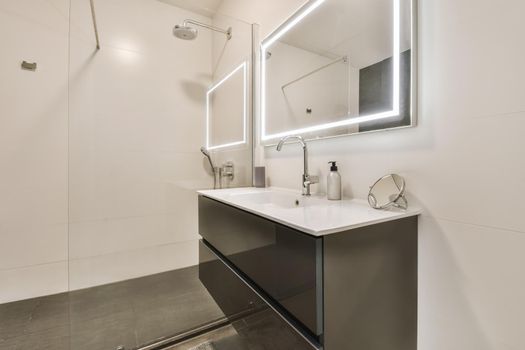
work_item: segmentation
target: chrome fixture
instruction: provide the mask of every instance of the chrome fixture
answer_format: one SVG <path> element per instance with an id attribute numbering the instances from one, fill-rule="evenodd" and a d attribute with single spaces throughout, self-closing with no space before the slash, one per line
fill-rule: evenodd
<path id="1" fill-rule="evenodd" d="M 408 209 L 408 203 L 405 196 L 406 184 L 404 178 L 397 174 L 389 174 L 382 177 L 371 186 L 368 196 L 368 201 L 371 207 L 375 209 L 386 209 L 393 207 L 404 209 Z"/>
<path id="2" fill-rule="evenodd" d="M 221 28 L 210 25 L 190 19 L 186 19 L 181 25 L 175 25 L 173 29 L 173 35 L 178 38 L 184 40 L 193 40 L 197 38 L 198 34 L 198 30 L 188 25 L 191 24 L 205 28 L 214 31 L 222 33 L 226 35 L 229 41 L 232 37 L 232 28 L 230 27 L 225 30 Z"/>
<path id="3" fill-rule="evenodd" d="M 319 177 L 310 175 L 308 169 L 308 154 L 307 145 L 302 137 L 298 135 L 290 135 L 282 138 L 279 142 L 277 146 L 277 151 L 281 151 L 282 148 L 285 142 L 291 139 L 296 139 L 301 145 L 303 149 L 303 154 L 304 166 L 302 180 L 302 194 L 305 196 L 310 196 L 311 194 L 310 186 L 319 182 Z"/>
<path id="4" fill-rule="evenodd" d="M 90 4 L 92 17 L 92 21 L 93 23 L 95 36 L 96 42 L 96 47 L 98 51 L 100 48 L 100 44 L 98 30 L 95 12 L 94 1 L 95 0 L 90 0 Z"/>
<path id="5" fill-rule="evenodd" d="M 234 177 L 234 163 L 230 161 L 229 161 L 225 163 L 224 163 L 221 168 L 220 170 L 221 172 L 221 177 L 226 177 L 233 181 Z"/>
<path id="6" fill-rule="evenodd" d="M 213 173 L 214 181 L 214 187 L 212 188 L 216 189 L 217 187 L 217 176 L 218 168 L 214 166 L 211 156 L 207 149 L 205 147 L 201 147 L 200 150 L 202 153 L 208 160 Z"/>
<path id="7" fill-rule="evenodd" d="M 223 178 L 227 178 L 229 182 L 227 184 L 232 181 L 233 181 L 234 177 L 234 163 L 231 161 L 226 161 L 219 169 L 219 188 L 223 189 L 223 184 L 222 180 Z"/>

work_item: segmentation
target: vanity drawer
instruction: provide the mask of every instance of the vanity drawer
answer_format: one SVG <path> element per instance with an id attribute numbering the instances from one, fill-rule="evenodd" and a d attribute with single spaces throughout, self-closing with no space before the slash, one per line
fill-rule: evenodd
<path id="1" fill-rule="evenodd" d="M 309 340 L 290 325 L 235 272 L 234 267 L 226 264 L 223 259 L 202 241 L 199 241 L 199 278 L 228 318 L 234 330 L 233 334 L 213 342 L 214 348 L 228 350 L 236 349 L 243 350 L 269 349 L 276 350 L 309 350 L 318 349 L 320 346 L 311 340 Z"/>
<path id="2" fill-rule="evenodd" d="M 280 305 L 290 318 L 299 323 L 314 336 L 318 337 L 323 333 L 322 316 L 322 239 L 311 236 L 282 225 L 203 196 L 199 196 L 199 233 L 208 243 L 244 274 L 247 279 L 265 292 L 269 297 Z"/>

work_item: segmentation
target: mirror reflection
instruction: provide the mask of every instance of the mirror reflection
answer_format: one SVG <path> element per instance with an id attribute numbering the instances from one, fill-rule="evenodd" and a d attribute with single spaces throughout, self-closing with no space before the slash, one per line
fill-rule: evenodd
<path id="1" fill-rule="evenodd" d="M 269 144 L 286 135 L 300 134 L 309 139 L 414 125 L 411 110 L 412 54 L 412 21 L 411 16 L 412 0 L 318 0 L 309 2 L 285 23 L 262 42 L 261 50 L 262 85 L 261 90 L 261 139 Z"/>
<path id="2" fill-rule="evenodd" d="M 247 113 L 248 113 L 247 98 L 248 80 L 247 63 L 243 62 L 232 70 L 226 75 L 217 80 L 208 90 L 206 99 L 207 109 L 206 115 L 207 139 L 207 149 L 210 150 L 228 147 L 241 144 L 246 143 Z"/>

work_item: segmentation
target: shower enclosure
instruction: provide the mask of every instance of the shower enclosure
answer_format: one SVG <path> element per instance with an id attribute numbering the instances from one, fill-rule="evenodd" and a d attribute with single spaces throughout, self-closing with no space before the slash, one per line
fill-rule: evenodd
<path id="1" fill-rule="evenodd" d="M 196 265 L 198 252 L 197 207 L 195 189 L 212 187 L 210 169 L 199 148 L 206 143 L 208 119 L 206 98 L 208 89 L 243 61 L 251 67 L 252 47 L 252 25 L 218 14 L 208 17 L 156 1 L 96 1 L 96 15 L 101 44 L 100 50 L 94 50 L 90 8 L 85 0 L 71 0 L 69 166 L 69 282 L 71 291 L 103 285 L 102 295 L 81 297 L 92 290 L 73 292 L 70 312 L 72 349 L 80 348 L 93 333 L 98 331 L 107 349 L 121 345 L 132 348 L 220 320 L 223 314 L 197 280 L 197 269 L 176 270 Z M 231 186 L 248 186 L 251 182 L 251 143 L 209 151 L 216 163 L 233 162 L 236 172 Z M 172 34 L 172 28 L 185 20 L 188 26 L 196 22 L 231 29 L 231 39 L 220 32 L 201 29 L 191 41 L 180 40 Z M 233 84 L 220 92 L 234 104 L 243 97 L 244 91 Z M 221 124 L 242 121 L 234 120 L 216 120 Z M 196 29 L 189 27 L 188 32 L 196 33 Z M 117 282 L 134 279 L 123 284 Z"/>
<path id="2" fill-rule="evenodd" d="M 178 7 L 168 0 L 111 0 L 23 1 L 7 0 L 0 4 L 0 27 L 4 33 L 17 33 L 17 39 L 0 39 L 3 48 L 1 74 L 6 78 L 0 87 L 2 144 L 10 140 L 21 147 L 3 147 L 6 170 L 2 183 L 11 183 L 11 188 L 1 187 L 0 208 L 13 208 L 0 211 L 0 235 L 4 257 L 0 264 L 0 345 L 26 346 L 26 341 L 49 342 L 52 349 L 134 349 L 222 323 L 225 316 L 198 279 L 197 189 L 213 188 L 213 170 L 199 149 L 205 147 L 219 170 L 223 187 L 251 186 L 252 180 L 252 74 L 257 26 L 220 14 L 220 9 L 195 9 L 191 1 L 177 1 Z M 43 311 L 40 328 L 21 322 L 19 333 L 12 317 L 22 320 Z M 174 26 L 185 23 L 194 40 L 181 40 L 173 34 Z M 33 71 L 19 68 L 22 60 L 37 64 Z M 206 26 L 224 28 L 226 32 L 207 30 Z"/>

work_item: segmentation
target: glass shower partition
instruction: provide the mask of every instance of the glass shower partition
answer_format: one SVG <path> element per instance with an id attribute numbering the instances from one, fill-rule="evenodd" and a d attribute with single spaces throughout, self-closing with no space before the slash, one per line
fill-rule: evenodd
<path id="1" fill-rule="evenodd" d="M 199 149 L 203 146 L 208 148 L 214 162 L 221 172 L 221 182 L 224 187 L 250 186 L 252 181 L 252 101 L 253 25 L 219 14 L 209 17 L 155 0 L 128 0 L 94 1 L 94 13 L 88 0 L 71 0 L 69 64 L 69 185 L 69 281 L 71 349 L 133 349 L 213 324 L 224 322 L 224 315 L 198 279 L 197 189 L 213 187 L 212 171 Z M 232 27 L 232 38 L 200 28 L 196 40 L 181 40 L 173 36 L 172 27 L 188 18 L 225 28 Z M 94 19 L 98 28 L 100 50 L 95 46 Z M 236 112 L 227 114 L 224 108 L 230 108 Z"/>

